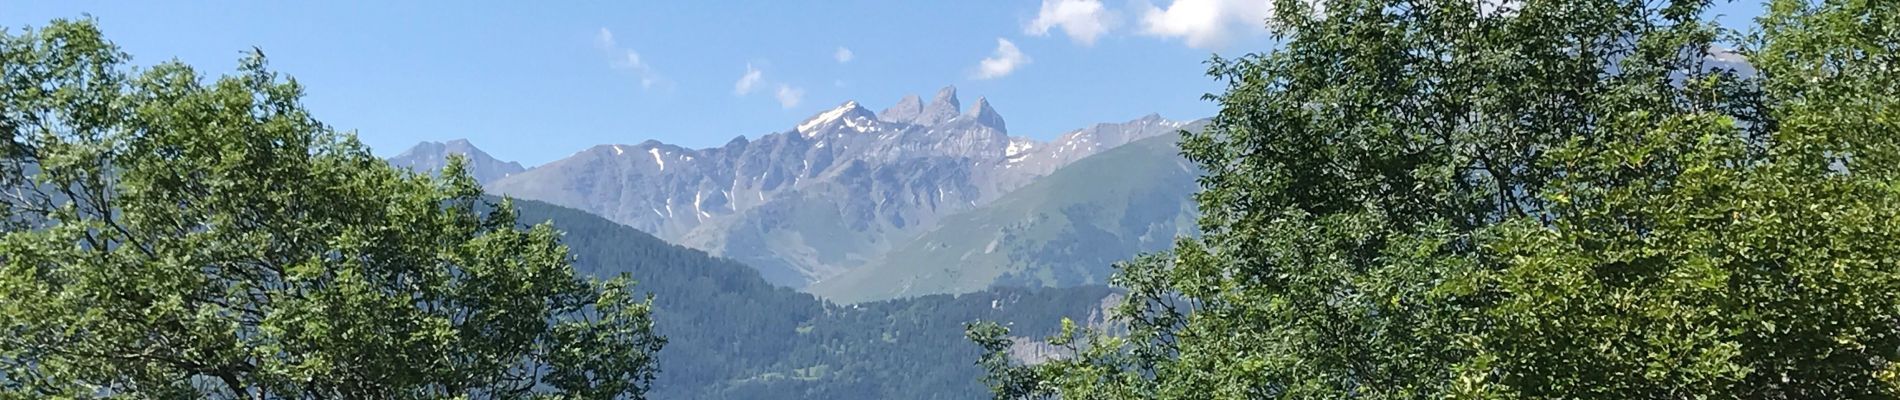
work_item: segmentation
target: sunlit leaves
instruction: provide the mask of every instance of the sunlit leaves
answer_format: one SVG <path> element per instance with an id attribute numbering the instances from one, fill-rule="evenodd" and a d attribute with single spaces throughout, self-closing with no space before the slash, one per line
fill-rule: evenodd
<path id="1" fill-rule="evenodd" d="M 262 52 L 253 51 L 240 62 L 238 74 L 210 80 L 176 61 L 136 71 L 89 21 L 56 21 L 45 27 L 0 35 L 0 206 L 7 228 L 0 237 L 0 368 L 0 398 L 640 398 L 656 376 L 654 356 L 663 344 L 650 319 L 651 301 L 634 293 L 629 279 L 593 283 L 577 278 L 559 233 L 546 223 L 526 228 L 508 201 L 488 205 L 458 158 L 438 178 L 390 168 L 352 138 L 316 121 L 300 103 L 304 88 L 268 69 Z"/>
<path id="2" fill-rule="evenodd" d="M 1017 393 L 1118 394 L 1129 398 L 1893 398 L 1900 335 L 1900 200 L 1900 92 L 1900 8 L 1869 1 L 1773 1 L 1760 29 L 1738 43 L 1716 43 L 1725 34 L 1702 19 L 1707 2 L 1576 1 L 1342 0 L 1283 5 L 1269 26 L 1284 42 L 1273 52 L 1210 61 L 1210 73 L 1229 84 L 1212 127 L 1182 140 L 1183 153 L 1209 171 L 1198 196 L 1204 238 L 1184 241 L 1169 259 L 1151 257 L 1125 267 L 1118 281 L 1134 295 L 1120 311 L 1127 341 L 1093 340 L 1133 357 L 1072 359 L 990 370 L 1028 379 Z M 1754 73 L 1709 67 L 1711 51 L 1721 45 L 1740 47 Z M 1136 379 L 1040 384 L 1099 370 L 1130 372 Z"/>

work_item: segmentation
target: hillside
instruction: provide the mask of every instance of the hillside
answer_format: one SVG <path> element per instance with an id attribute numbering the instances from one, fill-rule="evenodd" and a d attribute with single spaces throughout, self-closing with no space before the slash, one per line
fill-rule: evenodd
<path id="1" fill-rule="evenodd" d="M 930 294 L 977 292 L 993 286 L 1069 286 L 1105 283 L 1114 263 L 1141 253 L 1166 249 L 1176 236 L 1192 234 L 1195 211 L 1191 197 L 1196 190 L 1197 167 L 1178 155 L 1175 135 L 1145 139 L 1080 160 L 1007 195 L 982 208 L 950 216 L 939 225 L 866 266 L 810 286 L 809 291 L 836 301 L 854 302 Z"/>
<path id="2" fill-rule="evenodd" d="M 516 200 L 524 221 L 551 221 L 566 233 L 564 239 L 581 273 L 602 277 L 626 273 L 640 280 L 637 290 L 654 293 L 658 327 L 671 341 L 659 355 L 662 371 L 651 398 L 676 399 L 965 399 L 985 397 L 974 362 L 978 349 L 962 337 L 962 324 L 979 319 L 1012 323 L 1027 336 L 1055 332 L 1057 321 L 1066 316 L 1082 319 L 1096 312 L 1111 292 L 1105 287 L 1036 290 L 1008 289 L 956 296 L 930 296 L 894 301 L 839 305 L 768 283 L 749 267 L 696 250 L 666 243 L 651 235 L 578 210 L 531 201 Z"/>

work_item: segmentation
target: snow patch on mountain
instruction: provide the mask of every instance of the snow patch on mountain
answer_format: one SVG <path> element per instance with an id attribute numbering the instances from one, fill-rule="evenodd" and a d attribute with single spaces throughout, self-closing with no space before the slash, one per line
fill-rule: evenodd
<path id="1" fill-rule="evenodd" d="M 800 124 L 794 129 L 807 137 L 814 137 L 825 132 L 827 127 L 836 126 L 841 126 L 860 133 L 876 132 L 882 130 L 875 115 L 864 109 L 855 101 L 849 101 L 840 106 L 817 115 Z"/>
<path id="2" fill-rule="evenodd" d="M 1011 138 L 1004 156 L 1012 162 L 1018 161 L 1024 155 L 1035 148 L 1037 143 L 1032 140 L 1024 138 Z"/>

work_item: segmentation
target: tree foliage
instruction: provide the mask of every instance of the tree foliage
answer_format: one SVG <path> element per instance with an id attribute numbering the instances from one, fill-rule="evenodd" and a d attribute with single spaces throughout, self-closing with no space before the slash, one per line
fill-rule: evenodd
<path id="1" fill-rule="evenodd" d="M 239 73 L 206 82 L 194 69 L 175 61 L 136 71 L 90 21 L 56 21 L 42 28 L 0 34 L 0 224 L 0 398 L 641 398 L 656 374 L 654 355 L 663 344 L 649 316 L 651 300 L 632 293 L 629 280 L 591 281 L 577 278 L 559 232 L 546 224 L 523 229 L 508 201 L 490 208 L 458 160 L 439 178 L 390 168 L 347 134 L 339 134 L 314 119 L 300 103 L 303 87 L 270 71 L 258 51 L 243 59 Z"/>
<path id="2" fill-rule="evenodd" d="M 1210 74 L 1228 83 L 1211 129 L 1184 137 L 1182 152 L 1207 170 L 1199 202 L 1205 238 L 1181 240 L 1171 255 L 1128 263 L 1117 279 L 1135 298 L 1119 310 L 1125 331 L 1065 332 L 1073 358 L 1034 366 L 983 358 L 998 398 L 1735 398 L 1893 398 L 1900 394 L 1900 204 L 1900 4 L 1877 1 L 1772 1 L 1756 30 L 1731 40 L 1705 19 L 1708 1 L 1280 0 L 1269 25 L 1282 44 L 1275 52 L 1211 61 Z M 977 324 L 969 334 L 995 355 L 1010 344 L 1001 328 Z M 1734 45 L 1744 64 L 1717 49 Z"/>

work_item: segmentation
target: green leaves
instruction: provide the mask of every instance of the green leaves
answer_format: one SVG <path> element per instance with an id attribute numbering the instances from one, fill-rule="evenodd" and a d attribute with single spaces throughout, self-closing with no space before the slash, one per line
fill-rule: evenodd
<path id="1" fill-rule="evenodd" d="M 577 278 L 559 233 L 547 224 L 524 228 L 510 203 L 483 204 L 480 188 L 455 161 L 441 179 L 387 167 L 347 134 L 338 134 L 310 116 L 300 103 L 303 87 L 270 71 L 260 51 L 240 61 L 240 74 L 205 82 L 188 66 L 170 62 L 136 74 L 90 22 L 55 21 L 48 27 L 0 37 L 0 132 L 7 133 L 0 145 L 0 213 L 8 224 L 0 243 L 0 352 L 0 397 L 275 398 L 640 398 L 655 379 L 654 355 L 666 341 L 653 330 L 650 301 L 635 298 L 629 280 L 590 282 Z"/>
<path id="2" fill-rule="evenodd" d="M 1761 29 L 1740 45 L 1755 74 L 1738 74 L 1708 66 L 1719 30 L 1701 19 L 1707 2 L 1525 1 L 1482 6 L 1473 1 L 1339 0 L 1305 8 L 1286 0 L 1269 26 L 1284 42 L 1276 52 L 1210 61 L 1210 74 L 1229 83 L 1211 129 L 1182 139 L 1183 153 L 1209 171 L 1199 196 L 1204 239 L 1183 241 L 1170 260 L 1151 258 L 1124 267 L 1121 279 L 1133 299 L 1118 312 L 1129 341 L 1094 340 L 1095 352 L 1118 350 L 1134 358 L 1073 357 L 1032 366 L 991 367 L 992 378 L 1012 382 L 999 399 L 1044 392 L 1072 398 L 1119 392 L 1126 398 L 1892 398 L 1900 346 L 1900 246 L 1900 185 L 1899 107 L 1900 9 L 1859 1 L 1774 1 Z M 1136 379 L 1064 381 L 1064 374 L 1103 375 L 1097 370 L 1124 371 Z"/>

